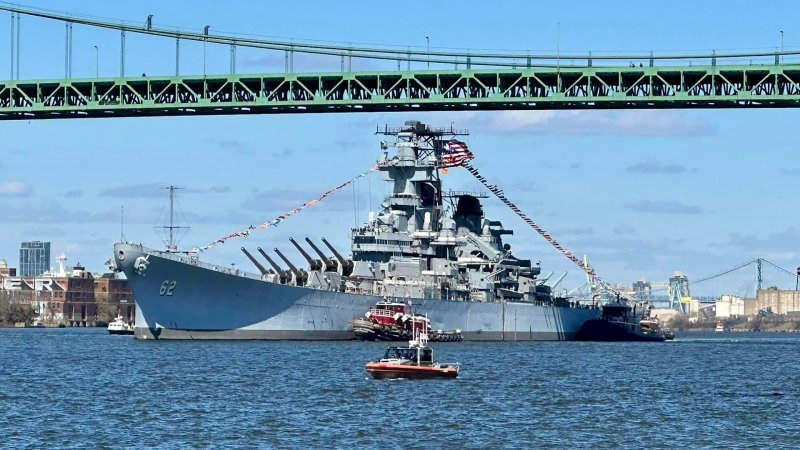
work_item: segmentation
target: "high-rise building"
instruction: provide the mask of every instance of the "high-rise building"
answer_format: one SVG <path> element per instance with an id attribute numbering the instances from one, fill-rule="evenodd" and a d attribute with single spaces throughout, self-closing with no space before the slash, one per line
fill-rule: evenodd
<path id="1" fill-rule="evenodd" d="M 691 304 L 692 300 L 690 295 L 688 278 L 681 272 L 675 272 L 675 276 L 669 279 L 669 290 L 670 308 L 679 311 L 683 314 L 687 313 L 688 308 Z"/>
<path id="2" fill-rule="evenodd" d="M 34 242 L 22 242 L 20 250 L 19 276 L 39 276 L 49 269 L 50 265 L 50 242 L 32 241 Z"/>
<path id="3" fill-rule="evenodd" d="M 633 284 L 634 297 L 640 300 L 649 300 L 652 295 L 652 285 L 644 279 L 640 279 Z"/>

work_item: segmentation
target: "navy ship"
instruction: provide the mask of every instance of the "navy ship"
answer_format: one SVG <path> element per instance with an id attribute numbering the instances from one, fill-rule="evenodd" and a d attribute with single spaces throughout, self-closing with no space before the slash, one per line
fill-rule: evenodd
<path id="1" fill-rule="evenodd" d="M 428 316 L 433 329 L 460 330 L 465 340 L 573 340 L 585 322 L 600 315 L 598 309 L 582 307 L 556 295 L 540 277 L 541 266 L 515 256 L 502 237 L 513 233 L 499 222 L 485 217 L 480 200 L 486 195 L 443 191 L 440 171 L 471 159 L 471 154 L 459 137 L 467 133 L 451 129 L 435 129 L 413 120 L 398 128 L 385 127 L 376 133 L 387 137 L 380 143 L 382 154 L 376 167 L 393 190 L 363 226 L 352 228 L 350 258 L 346 258 L 322 237 L 327 253 L 307 237 L 307 248 L 291 238 L 291 242 L 309 265 L 300 268 L 277 249 L 273 250 L 285 265 L 281 265 L 262 248 L 257 249 L 263 260 L 242 247 L 259 274 L 202 262 L 196 254 L 179 252 L 172 248 L 157 250 L 130 243 L 115 243 L 111 268 L 125 273 L 136 300 L 135 338 L 144 339 L 239 339 L 348 340 L 354 338 L 353 323 L 379 301 L 397 301 L 413 305 L 415 312 Z"/>

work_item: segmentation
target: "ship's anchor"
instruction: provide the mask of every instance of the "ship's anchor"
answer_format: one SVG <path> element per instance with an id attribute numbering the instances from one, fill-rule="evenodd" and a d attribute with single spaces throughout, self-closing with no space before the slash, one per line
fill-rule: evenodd
<path id="1" fill-rule="evenodd" d="M 149 254 L 148 257 L 143 257 L 141 256 L 136 259 L 133 266 L 135 271 L 138 275 L 143 275 L 148 266 L 149 262 L 148 260 Z"/>
<path id="2" fill-rule="evenodd" d="M 117 263 L 113 258 L 108 259 L 105 264 L 109 269 L 110 270 L 115 273 L 117 272 L 121 272 L 122 270 Z"/>

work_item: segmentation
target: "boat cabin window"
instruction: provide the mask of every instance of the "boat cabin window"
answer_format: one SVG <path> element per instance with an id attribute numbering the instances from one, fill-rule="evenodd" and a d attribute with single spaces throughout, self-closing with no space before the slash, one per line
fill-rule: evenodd
<path id="1" fill-rule="evenodd" d="M 384 355 L 384 359 L 397 359 L 416 360 L 416 350 L 411 348 L 407 348 L 389 347 Z"/>
<path id="2" fill-rule="evenodd" d="M 432 349 L 430 348 L 424 348 L 421 350 L 420 359 L 420 363 L 432 363 L 433 360 L 432 355 Z"/>

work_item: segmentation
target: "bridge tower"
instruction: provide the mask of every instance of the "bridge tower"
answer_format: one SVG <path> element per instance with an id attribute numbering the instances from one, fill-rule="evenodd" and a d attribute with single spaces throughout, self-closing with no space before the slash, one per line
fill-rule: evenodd
<path id="1" fill-rule="evenodd" d="M 681 272 L 676 272 L 674 277 L 669 278 L 668 294 L 669 293 L 670 308 L 679 312 L 684 316 L 687 312 L 688 306 L 684 299 L 690 299 L 689 284 L 688 278 Z"/>

